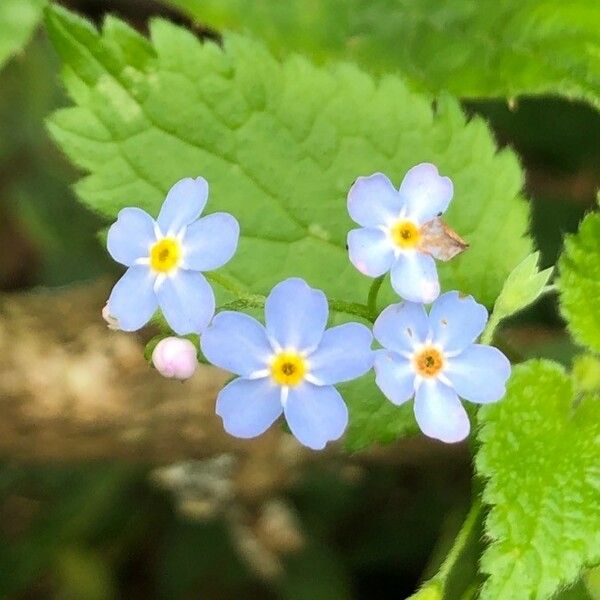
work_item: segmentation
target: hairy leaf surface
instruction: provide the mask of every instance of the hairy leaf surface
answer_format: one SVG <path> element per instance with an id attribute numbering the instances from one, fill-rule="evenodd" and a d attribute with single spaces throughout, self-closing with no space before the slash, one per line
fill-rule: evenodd
<path id="1" fill-rule="evenodd" d="M 575 582 L 583 568 L 600 562 L 600 395 L 578 392 L 571 379 L 558 364 L 548 361 L 530 361 L 515 368 L 506 397 L 496 404 L 484 407 L 479 411 L 481 447 L 476 460 L 478 472 L 487 479 L 483 496 L 485 502 L 491 506 L 485 528 L 492 543 L 482 557 L 482 571 L 489 575 L 481 596 L 485 600 L 509 597 L 515 600 L 548 598 L 560 588 Z"/>
<path id="2" fill-rule="evenodd" d="M 569 330 L 577 342 L 588 347 L 596 352 L 600 353 L 600 312 L 599 308 L 600 290 L 600 214 L 594 213 L 586 216 L 576 234 L 568 236 L 565 241 L 565 250 L 559 261 L 560 278 L 558 283 L 560 294 L 560 310 L 567 322 Z"/>

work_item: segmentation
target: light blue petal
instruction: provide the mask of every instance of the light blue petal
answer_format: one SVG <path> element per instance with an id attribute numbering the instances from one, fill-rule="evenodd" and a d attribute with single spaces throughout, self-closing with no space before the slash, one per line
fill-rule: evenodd
<path id="1" fill-rule="evenodd" d="M 417 422 L 423 433 L 428 436 L 449 443 L 461 441 L 468 436 L 470 429 L 468 416 L 455 391 L 436 379 L 424 379 L 418 389 L 415 396 L 414 412 Z"/>
<path id="2" fill-rule="evenodd" d="M 185 335 L 191 333 L 202 333 L 209 323 L 214 314 L 215 306 L 215 299 L 212 289 L 202 274 L 195 272 L 180 270 L 174 276 L 166 278 L 158 288 L 156 292 L 161 310 L 170 327 L 179 335 Z"/>
<path id="3" fill-rule="evenodd" d="M 184 261 L 183 268 L 198 271 L 209 271 L 220 267 L 229 261 L 235 253 L 238 243 L 240 230 L 238 221 L 231 214 L 220 212 L 204 217 L 193 223 L 187 229 L 183 241 Z"/>
<path id="4" fill-rule="evenodd" d="M 114 260 L 126 266 L 132 266 L 137 258 L 148 257 L 150 248 L 156 239 L 154 231 L 154 220 L 143 210 L 133 207 L 123 209 L 119 212 L 117 220 L 109 229 L 107 240 L 107 249 Z"/>
<path id="5" fill-rule="evenodd" d="M 401 253 L 391 269 L 391 281 L 393 289 L 403 298 L 412 302 L 429 304 L 439 296 L 440 287 L 434 259 L 430 255 L 416 251 Z"/>
<path id="6" fill-rule="evenodd" d="M 157 300 L 153 288 L 155 277 L 147 266 L 131 266 L 116 284 L 113 289 L 108 300 L 108 310 L 110 315 L 117 319 L 119 328 L 125 331 L 136 331 L 146 324 L 157 309 Z"/>
<path id="7" fill-rule="evenodd" d="M 380 225 L 386 225 L 398 218 L 403 206 L 403 202 L 390 180 L 383 173 L 376 173 L 368 177 L 362 176 L 357 178 L 349 191 L 348 198 L 348 211 L 351 217 L 355 222 L 364 227 L 376 227 Z"/>
<path id="8" fill-rule="evenodd" d="M 456 356 L 448 359 L 446 368 L 444 372 L 452 384 L 459 396 L 476 403 L 491 403 L 499 400 L 504 396 L 506 389 L 506 384 L 511 372 L 511 366 L 509 360 L 497 348 L 483 345 L 472 345 Z"/>
<path id="9" fill-rule="evenodd" d="M 405 302 L 391 305 L 384 309 L 374 323 L 373 331 L 375 338 L 384 348 L 402 353 L 412 353 L 416 346 L 425 342 L 429 334 L 429 321 L 424 305 L 405 301 Z"/>
<path id="10" fill-rule="evenodd" d="M 390 268 L 394 260 L 394 251 L 391 243 L 386 233 L 379 229 L 369 228 L 351 230 L 348 234 L 347 239 L 350 262 L 363 274 L 372 277 L 377 277 L 387 272 Z"/>
<path id="11" fill-rule="evenodd" d="M 238 378 L 231 382 L 222 389 L 217 398 L 216 413 L 222 418 L 224 429 L 231 435 L 241 438 L 253 438 L 265 432 L 282 413 L 282 407 L 280 399 L 281 388 L 271 383 L 269 378 L 253 380 Z"/>
<path id="12" fill-rule="evenodd" d="M 405 176 L 399 190 L 400 197 L 407 205 L 407 217 L 415 221 L 419 224 L 423 224 L 445 212 L 453 196 L 453 182 L 447 177 L 441 177 L 436 166 L 429 163 L 422 163 L 410 169 Z"/>
<path id="13" fill-rule="evenodd" d="M 253 318 L 245 314 L 231 311 L 225 311 L 216 315 L 212 322 L 201 336 L 201 349 L 206 358 L 213 364 L 236 374 L 246 377 L 257 371 L 266 369 L 273 351 L 268 341 L 264 326 Z"/>
<path id="14" fill-rule="evenodd" d="M 374 368 L 376 375 L 376 384 L 385 396 L 393 403 L 399 405 L 409 400 L 414 394 L 415 373 L 411 365 L 410 360 L 405 358 L 394 352 L 383 350 L 376 352 Z"/>
<path id="15" fill-rule="evenodd" d="M 314 377 L 320 385 L 329 385 L 352 380 L 365 374 L 372 366 L 374 357 L 371 348 L 373 337 L 370 330 L 366 326 L 356 323 L 348 323 L 326 330 L 318 347 L 308 358 L 310 371 L 310 375 Z"/>
<path id="16" fill-rule="evenodd" d="M 157 220 L 163 235 L 176 235 L 185 227 L 197 219 L 205 207 L 208 197 L 208 183 L 204 178 L 199 177 L 195 179 L 189 178 L 183 179 L 176 183 L 169 191 L 163 204 Z"/>
<path id="17" fill-rule="evenodd" d="M 316 348 L 321 340 L 328 319 L 328 302 L 322 291 L 309 287 L 304 280 L 297 278 L 290 278 L 276 285 L 272 290 L 265 303 L 265 313 L 266 327 L 269 338 L 275 341 L 283 348 L 309 352 Z"/>
<path id="18" fill-rule="evenodd" d="M 284 408 L 284 413 L 291 432 L 304 445 L 315 450 L 323 449 L 328 441 L 338 440 L 345 431 L 348 421 L 348 410 L 339 392 L 332 386 L 318 386 L 308 383 L 304 383 L 296 387 L 290 388 L 288 398 Z"/>
<path id="19" fill-rule="evenodd" d="M 486 308 L 477 302 L 470 296 L 461 296 L 457 291 L 451 291 L 440 296 L 433 305 L 430 312 L 430 322 L 434 341 L 442 346 L 446 352 L 452 352 L 462 350 L 474 342 L 484 329 L 488 316 Z"/>

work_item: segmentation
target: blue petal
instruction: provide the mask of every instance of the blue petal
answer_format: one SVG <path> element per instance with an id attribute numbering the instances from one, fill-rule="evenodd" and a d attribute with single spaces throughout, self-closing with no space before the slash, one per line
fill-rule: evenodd
<path id="1" fill-rule="evenodd" d="M 442 294 L 433 305 L 430 312 L 430 322 L 434 341 L 442 346 L 447 353 L 461 350 L 473 343 L 483 330 L 486 324 L 488 316 L 487 310 L 483 305 L 479 304 L 470 296 L 461 296 L 456 290 Z"/>
<path id="2" fill-rule="evenodd" d="M 399 195 L 407 207 L 407 217 L 421 224 L 425 223 L 445 212 L 453 196 L 453 183 L 448 177 L 441 177 L 436 166 L 429 163 L 421 163 L 408 171 L 401 184 L 399 191 Z"/>
<path id="3" fill-rule="evenodd" d="M 119 212 L 117 221 L 109 228 L 107 240 L 107 249 L 114 260 L 126 266 L 132 266 L 138 258 L 148 257 L 151 245 L 155 242 L 154 221 L 146 212 L 138 208 L 131 207 L 123 209 Z"/>
<path id="4" fill-rule="evenodd" d="M 184 254 L 184 268 L 199 271 L 209 271 L 220 267 L 229 261 L 233 256 L 236 250 L 239 238 L 239 223 L 233 216 L 227 213 L 215 213 L 204 217 L 193 223 L 188 227 L 182 242 Z"/>
<path id="5" fill-rule="evenodd" d="M 422 304 L 418 304 L 404 301 L 406 302 L 391 305 L 382 311 L 374 324 L 373 331 L 375 338 L 384 348 L 404 354 L 413 352 L 415 346 L 424 343 L 429 335 L 429 322 L 427 314 Z"/>
<path id="6" fill-rule="evenodd" d="M 470 428 L 468 416 L 457 395 L 454 390 L 435 379 L 425 379 L 416 391 L 414 409 L 416 419 L 419 426 L 425 435 L 450 444 L 467 438 Z"/>
<path id="7" fill-rule="evenodd" d="M 187 178 L 180 180 L 170 189 L 164 202 L 157 220 L 163 235 L 177 235 L 183 227 L 187 226 L 198 218 L 206 204 L 208 196 L 208 183 L 204 178 L 198 177 L 197 179 Z"/>
<path id="8" fill-rule="evenodd" d="M 226 385 L 217 396 L 216 413 L 222 418 L 224 429 L 231 435 L 241 438 L 253 438 L 267 430 L 282 413 L 282 407 L 280 399 L 281 388 L 271 383 L 269 378 L 254 380 L 239 378 Z"/>
<path id="9" fill-rule="evenodd" d="M 146 324 L 157 309 L 157 301 L 153 287 L 155 278 L 148 266 L 139 265 L 129 268 L 113 288 L 108 301 L 108 310 L 110 315 L 117 319 L 119 328 L 125 331 L 136 331 Z"/>
<path id="10" fill-rule="evenodd" d="M 394 404 L 399 405 L 407 401 L 414 395 L 415 373 L 411 365 L 410 360 L 405 358 L 394 352 L 383 350 L 377 352 L 374 367 L 376 375 L 376 384 L 385 396 Z"/>
<path id="11" fill-rule="evenodd" d="M 273 351 L 268 341 L 264 326 L 253 318 L 243 313 L 225 311 L 216 315 L 211 324 L 201 336 L 201 345 L 202 351 L 210 363 L 246 378 L 256 371 L 266 369 Z"/>
<path id="12" fill-rule="evenodd" d="M 350 262 L 362 273 L 371 277 L 377 277 L 387 272 L 390 268 L 394 260 L 394 251 L 387 234 L 380 229 L 368 228 L 350 230 L 348 234 L 347 239 Z"/>
<path id="13" fill-rule="evenodd" d="M 438 297 L 440 289 L 437 272 L 434 259 L 430 255 L 416 251 L 401 253 L 391 270 L 391 282 L 394 289 L 401 297 L 412 302 L 423 303 L 431 303 Z"/>
<path id="14" fill-rule="evenodd" d="M 367 177 L 358 177 L 350 189 L 348 196 L 348 211 L 351 217 L 355 222 L 364 227 L 375 227 L 388 224 L 399 217 L 404 204 L 390 180 L 380 172 Z"/>
<path id="15" fill-rule="evenodd" d="M 504 396 L 506 389 L 506 382 L 510 376 L 511 368 L 510 362 L 497 348 L 483 345 L 472 345 L 456 356 L 448 359 L 446 368 L 444 372 L 452 384 L 459 396 L 476 403 L 490 403 L 499 400 Z"/>
<path id="16" fill-rule="evenodd" d="M 185 335 L 191 333 L 202 333 L 209 323 L 214 314 L 215 306 L 215 299 L 212 289 L 202 274 L 195 272 L 180 270 L 174 276 L 168 277 L 161 283 L 156 292 L 161 310 L 170 327 L 179 335 Z"/>
<path id="17" fill-rule="evenodd" d="M 311 288 L 304 280 L 297 278 L 290 278 L 276 285 L 272 290 L 265 303 L 265 313 L 266 327 L 269 338 L 275 341 L 283 348 L 309 352 L 316 348 L 321 340 L 328 319 L 328 302 L 322 291 Z"/>
<path id="18" fill-rule="evenodd" d="M 304 445 L 315 450 L 323 449 L 328 441 L 337 440 L 345 431 L 348 421 L 348 410 L 339 392 L 332 386 L 318 386 L 308 383 L 304 383 L 298 386 L 289 389 L 289 395 L 285 404 L 284 413 L 290 429 L 296 438 Z"/>
<path id="19" fill-rule="evenodd" d="M 329 385 L 351 380 L 364 375 L 373 365 L 373 352 L 371 348 L 373 337 L 370 330 L 366 326 L 356 323 L 348 323 L 326 330 L 320 344 L 314 352 L 309 357 L 310 375 L 314 377 L 319 385 Z"/>

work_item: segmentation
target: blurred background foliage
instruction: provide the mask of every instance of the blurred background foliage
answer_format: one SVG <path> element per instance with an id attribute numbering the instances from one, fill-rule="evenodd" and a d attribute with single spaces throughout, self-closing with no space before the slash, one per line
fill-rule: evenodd
<path id="1" fill-rule="evenodd" d="M 283 575 L 268 583 L 239 555 L 224 518 L 190 520 L 179 513 L 175 497 L 152 483 L 147 469 L 114 465 L 25 467 L 5 462 L 0 469 L 0 597 L 15 598 L 271 598 L 302 599 L 394 598 L 408 596 L 422 579 L 433 572 L 468 508 L 470 493 L 470 467 L 466 452 L 459 469 L 446 469 L 447 465 L 391 465 L 357 462 L 355 471 L 313 469 L 297 483 L 285 500 L 300 523 L 304 538 L 302 549 L 286 555 Z M 20 291 L 42 286 L 60 286 L 117 273 L 96 237 L 102 222 L 76 202 L 70 187 L 77 175 L 48 138 L 43 119 L 65 101 L 58 77 L 59 64 L 43 32 L 39 31 L 26 49 L 0 70 L 0 291 Z M 500 145 L 512 145 L 521 157 L 527 173 L 527 195 L 532 198 L 532 231 L 542 254 L 542 266 L 554 265 L 565 233 L 574 232 L 584 213 L 592 208 L 600 179 L 600 114 L 586 104 L 553 98 L 534 98 L 511 101 L 468 101 L 463 105 L 468 114 L 480 114 L 489 121 Z M 506 330 L 507 341 L 525 356 L 548 356 L 569 365 L 576 351 L 557 315 L 553 295 L 510 322 Z M 108 12 L 114 12 L 143 32 L 149 17 L 158 13 L 183 23 L 184 17 L 151 0 L 71 0 L 65 4 L 97 21 Z M 467 598 L 473 594 L 460 581 L 475 584 L 477 552 L 462 559 L 464 574 L 448 597 Z M 598 573 L 592 573 L 561 597 L 573 599 L 600 598 Z"/>

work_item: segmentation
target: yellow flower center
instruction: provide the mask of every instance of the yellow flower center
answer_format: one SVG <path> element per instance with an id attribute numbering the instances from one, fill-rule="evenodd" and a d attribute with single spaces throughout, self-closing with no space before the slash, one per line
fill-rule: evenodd
<path id="1" fill-rule="evenodd" d="M 165 238 L 155 243 L 150 250 L 150 265 L 153 270 L 162 273 L 166 273 L 177 267 L 181 258 L 181 247 L 177 240 L 170 238 Z"/>
<path id="2" fill-rule="evenodd" d="M 434 377 L 441 371 L 444 365 L 444 359 L 440 351 L 433 347 L 426 347 L 414 356 L 414 363 L 417 373 L 423 377 Z"/>
<path id="3" fill-rule="evenodd" d="M 285 386 L 295 386 L 302 382 L 307 370 L 307 365 L 305 359 L 296 352 L 283 351 L 276 355 L 271 365 L 271 374 L 276 383 Z"/>
<path id="4" fill-rule="evenodd" d="M 395 244 L 399 247 L 404 249 L 409 248 L 414 248 L 419 242 L 421 235 L 420 231 L 417 225 L 411 221 L 405 220 L 400 220 L 393 225 L 391 229 L 391 236 Z"/>

